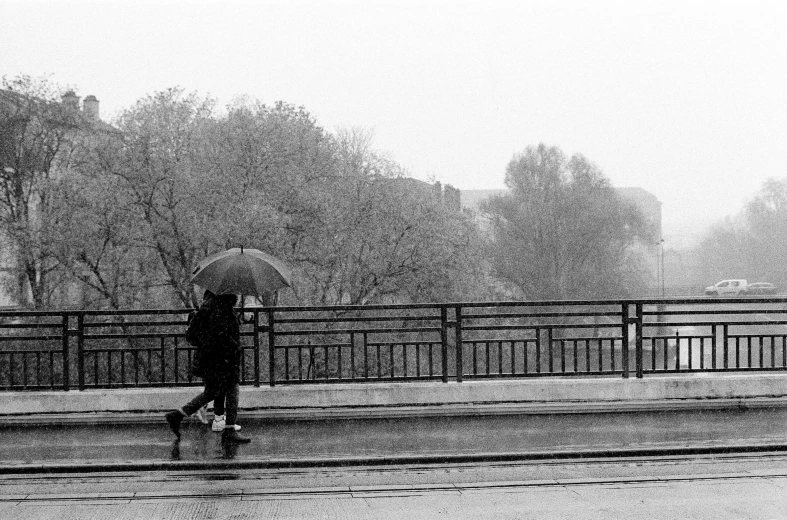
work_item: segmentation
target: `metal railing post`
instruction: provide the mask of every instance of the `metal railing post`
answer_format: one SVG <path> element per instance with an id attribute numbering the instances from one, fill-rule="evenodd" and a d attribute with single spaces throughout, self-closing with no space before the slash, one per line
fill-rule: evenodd
<path id="1" fill-rule="evenodd" d="M 78 381 L 79 390 L 85 390 L 85 370 L 84 347 L 84 314 L 80 311 L 77 315 L 77 328 L 76 332 L 77 336 L 77 359 Z"/>
<path id="2" fill-rule="evenodd" d="M 621 315 L 622 321 L 622 377 L 625 379 L 629 378 L 629 340 L 628 342 L 629 334 L 629 304 L 624 302 L 622 305 L 622 313 Z"/>
<path id="3" fill-rule="evenodd" d="M 447 383 L 449 378 L 448 369 L 448 336 L 447 338 L 448 325 L 447 308 L 445 305 L 441 305 L 440 309 L 441 321 L 441 346 L 442 368 L 442 382 Z"/>
<path id="4" fill-rule="evenodd" d="M 253 309 L 253 326 L 254 366 L 254 387 L 260 387 L 260 351 L 259 328 L 259 309 Z"/>
<path id="5" fill-rule="evenodd" d="M 269 385 L 274 388 L 275 385 L 275 341 L 274 318 L 274 312 L 272 308 L 267 311 L 268 317 L 268 337 L 269 359 Z"/>
<path id="6" fill-rule="evenodd" d="M 643 378 L 643 326 L 642 303 L 638 302 L 635 306 L 636 319 L 635 326 L 636 333 L 635 336 L 635 352 L 636 374 L 636 378 Z"/>
<path id="7" fill-rule="evenodd" d="M 463 381 L 463 350 L 462 317 L 462 308 L 458 304 L 455 308 L 455 317 L 456 321 L 455 330 L 456 351 L 455 355 L 456 359 L 456 379 L 459 384 Z"/>
<path id="8" fill-rule="evenodd" d="M 164 386 L 166 385 L 166 347 L 165 338 L 161 338 L 160 361 L 161 381 L 161 385 Z M 111 366 L 108 364 L 108 369 L 111 378 Z M 124 382 L 121 377 L 120 383 L 122 384 Z"/>
<path id="9" fill-rule="evenodd" d="M 69 391 L 70 387 L 70 372 L 69 368 L 70 362 L 69 337 L 69 313 L 64 313 L 62 317 L 62 348 L 63 366 L 62 370 L 63 374 L 63 391 Z"/>

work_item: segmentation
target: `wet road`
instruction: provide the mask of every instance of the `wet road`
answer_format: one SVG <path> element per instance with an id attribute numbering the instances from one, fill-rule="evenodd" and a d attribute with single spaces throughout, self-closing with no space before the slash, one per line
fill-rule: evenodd
<path id="1" fill-rule="evenodd" d="M 252 443 L 229 450 L 209 427 L 189 418 L 184 424 L 182 440 L 176 443 L 164 420 L 153 424 L 28 426 L 0 426 L 0 459 L 5 473 L 24 466 L 65 464 L 90 466 L 104 464 L 157 463 L 173 461 L 210 463 L 230 460 L 243 462 L 264 461 L 309 461 L 355 459 L 377 460 L 400 457 L 441 457 L 506 454 L 570 453 L 591 450 L 615 450 L 738 445 L 787 445 L 787 408 L 746 410 L 681 411 L 649 413 L 539 415 L 300 421 L 269 421 L 247 418 L 242 421 L 243 433 L 252 437 Z"/>
<path id="2" fill-rule="evenodd" d="M 228 463 L 219 435 L 196 421 L 186 422 L 181 443 L 176 443 L 163 420 L 153 424 L 0 427 L 0 506 L 0 519 L 138 519 L 337 518 L 455 518 L 609 519 L 700 518 L 713 520 L 783 518 L 787 505 L 787 451 L 729 454 L 569 458 L 589 450 L 654 449 L 675 447 L 764 446 L 787 443 L 787 409 L 639 413 L 416 418 L 389 420 L 279 421 L 243 420 L 244 432 L 253 436 L 252 444 L 239 446 Z M 566 459 L 376 465 L 380 457 L 518 453 L 565 454 Z M 237 463 L 272 460 L 289 461 L 349 460 L 366 458 L 372 462 L 364 466 L 245 467 Z M 144 471 L 124 470 L 124 464 L 147 462 L 152 466 Z M 58 464 L 75 467 L 76 473 L 47 473 Z M 35 474 L 13 471 L 38 464 Z M 188 462 L 204 464 L 198 471 L 181 465 Z"/>

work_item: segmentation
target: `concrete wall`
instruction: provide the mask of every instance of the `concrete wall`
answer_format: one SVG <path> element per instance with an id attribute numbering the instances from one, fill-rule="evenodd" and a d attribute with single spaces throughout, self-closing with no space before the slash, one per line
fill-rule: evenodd
<path id="1" fill-rule="evenodd" d="M 741 375 L 699 375 L 672 377 L 648 377 L 643 379 L 597 378 L 590 379 L 560 378 L 529 380 L 504 380 L 456 383 L 405 383 L 316 385 L 269 387 L 241 387 L 241 416 L 297 419 L 387 417 L 414 415 L 496 414 L 517 413 L 571 413 L 710 408 L 773 406 L 787 405 L 787 374 L 745 374 Z M 31 416 L 57 418 L 58 422 L 105 416 L 135 418 L 160 418 L 160 412 L 181 406 L 201 390 L 193 387 L 184 388 L 22 392 L 0 392 L 0 414 L 10 419 L 30 420 Z"/>

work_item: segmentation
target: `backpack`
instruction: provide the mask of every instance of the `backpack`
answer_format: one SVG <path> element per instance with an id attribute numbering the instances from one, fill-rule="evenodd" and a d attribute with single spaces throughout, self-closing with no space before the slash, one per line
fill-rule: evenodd
<path id="1" fill-rule="evenodd" d="M 195 309 L 190 312 L 187 319 L 187 329 L 185 333 L 185 338 L 188 344 L 192 346 L 199 347 L 202 339 L 202 319 L 199 318 L 199 312 Z"/>
<path id="2" fill-rule="evenodd" d="M 204 333 L 204 318 L 198 310 L 192 310 L 189 314 L 187 320 L 187 329 L 185 333 L 185 338 L 188 344 L 195 347 L 194 356 L 191 362 L 191 374 L 196 377 L 204 377 L 204 365 L 203 360 L 205 356 L 203 343 Z"/>

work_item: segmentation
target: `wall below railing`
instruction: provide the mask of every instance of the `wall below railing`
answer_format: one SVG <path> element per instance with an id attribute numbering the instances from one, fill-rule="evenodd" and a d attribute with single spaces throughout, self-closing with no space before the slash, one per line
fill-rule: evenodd
<path id="1" fill-rule="evenodd" d="M 438 382 L 384 383 L 373 385 L 341 384 L 274 387 L 242 387 L 240 400 L 241 418 L 250 416 L 273 419 L 369 418 L 409 416 L 626 412 L 694 409 L 787 406 L 787 378 L 779 374 L 704 374 L 680 376 L 655 376 L 643 379 L 601 378 L 584 379 L 570 378 L 551 378 L 547 380 L 501 380 L 443 384 Z M 199 390 L 194 388 L 135 388 L 131 389 L 96 389 L 79 392 L 45 391 L 21 392 L 0 392 L 0 413 L 4 422 L 37 423 L 160 421 L 162 412 L 181 406 Z"/>

